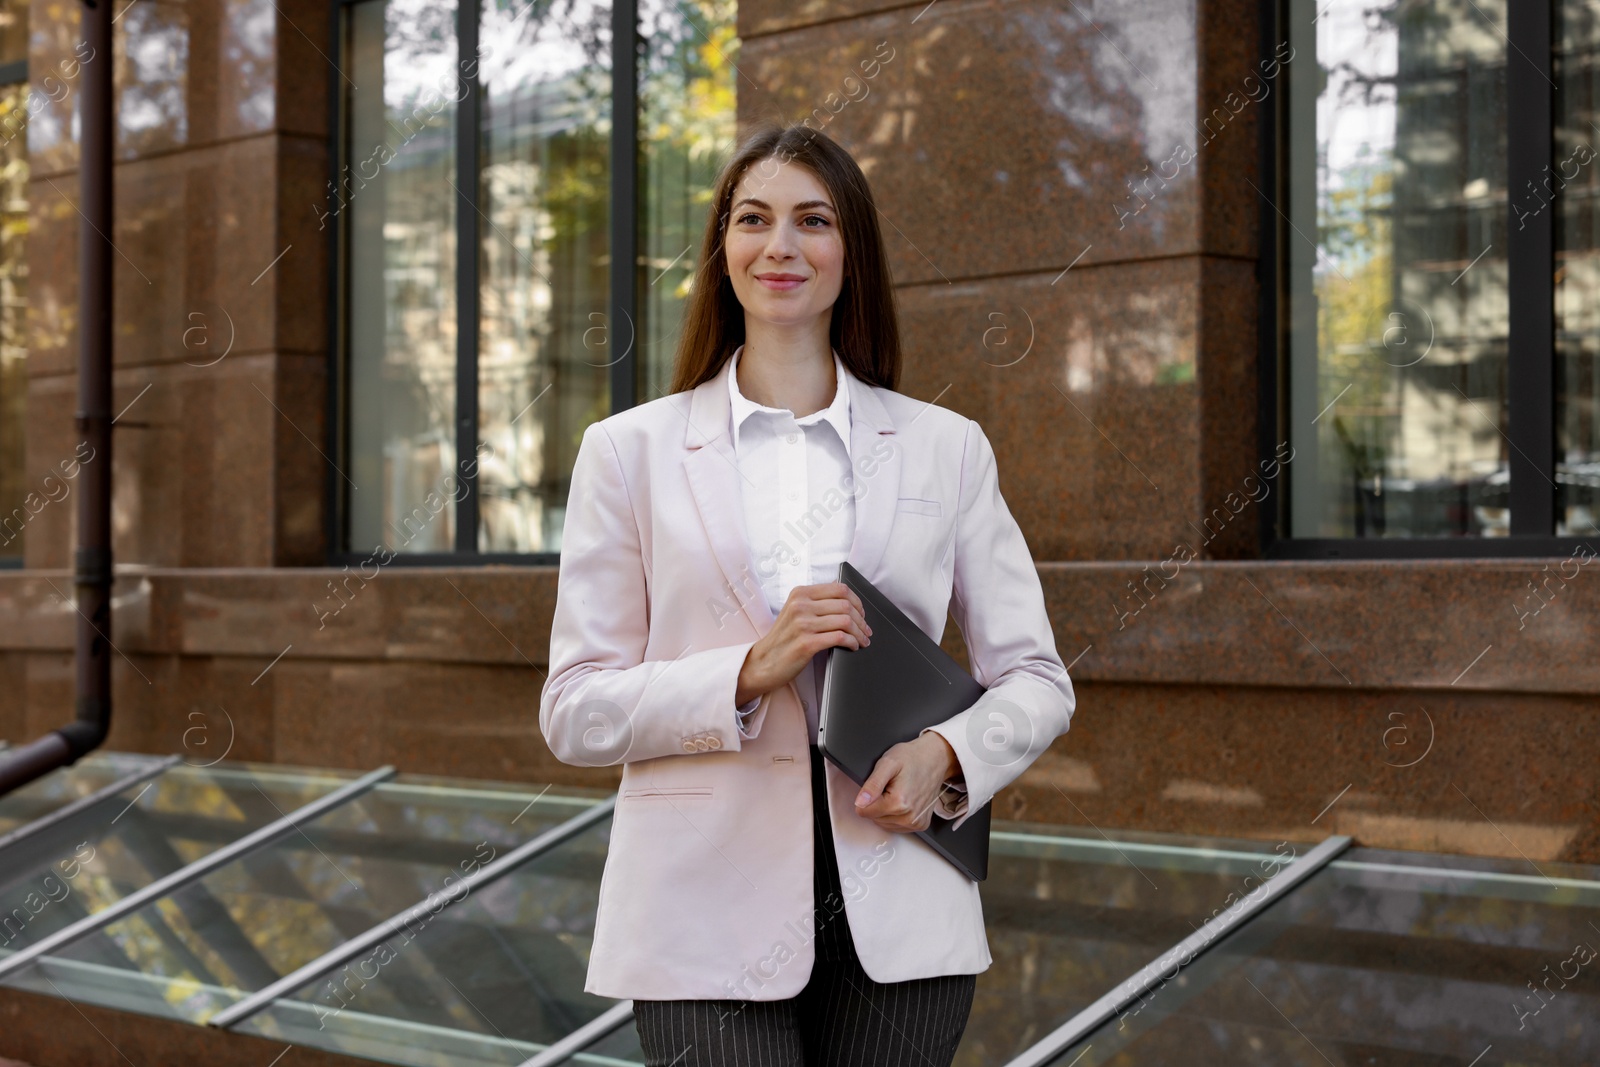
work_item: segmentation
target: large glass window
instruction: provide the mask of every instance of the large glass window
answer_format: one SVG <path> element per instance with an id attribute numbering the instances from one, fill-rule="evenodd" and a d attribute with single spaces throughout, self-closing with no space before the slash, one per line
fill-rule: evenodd
<path id="1" fill-rule="evenodd" d="M 1292 463 L 1292 533 L 1312 537 L 1502 536 L 1508 533 L 1507 388 L 1505 0 L 1482 0 L 1481 17 L 1451 4 L 1334 0 L 1319 17 L 1304 4 L 1292 5 L 1296 19 L 1315 19 L 1314 27 L 1295 26 L 1308 48 L 1294 89 L 1315 89 L 1313 123 L 1309 99 L 1289 127 L 1293 230 L 1286 238 L 1291 277 L 1291 378 L 1295 457 Z"/>
<path id="2" fill-rule="evenodd" d="M 1509 551 L 1548 551 L 1555 537 L 1593 536 L 1600 458 L 1597 434 L 1600 243 L 1595 210 L 1596 103 L 1600 0 L 1560 0 L 1550 5 L 1458 0 L 1287 0 L 1283 52 L 1293 48 L 1280 150 L 1285 175 L 1279 261 L 1284 270 L 1288 437 L 1293 450 L 1282 533 L 1304 541 L 1353 539 L 1489 545 L 1494 538 Z"/>
<path id="3" fill-rule="evenodd" d="M 734 6 L 731 0 L 613 5 L 597 0 L 548 5 L 498 0 L 453 9 L 434 0 L 363 0 L 350 6 L 344 30 L 351 77 L 345 88 L 340 199 L 328 205 L 342 223 L 343 447 L 347 460 L 339 545 L 345 553 L 369 555 L 380 549 L 417 558 L 551 554 L 558 551 L 571 469 L 584 428 L 614 411 L 664 393 L 712 180 L 734 139 Z M 617 21 L 632 16 L 635 48 L 622 78 L 613 39 Z M 613 271 L 619 257 L 635 266 L 625 277 Z"/>
<path id="4" fill-rule="evenodd" d="M 349 378 L 349 547 L 414 552 L 447 551 L 454 544 L 454 509 L 439 502 L 452 490 L 456 465 L 455 398 L 457 336 L 455 146 L 457 42 L 449 14 L 431 0 L 373 0 L 350 9 L 348 72 L 356 88 L 348 90 L 346 161 L 323 209 L 343 220 L 347 244 L 346 353 Z"/>
<path id="5" fill-rule="evenodd" d="M 611 12 L 609 6 L 585 2 L 532 6 L 521 0 L 486 0 L 482 13 L 481 266 L 478 378 L 481 450 L 478 485 L 480 501 L 479 547 L 485 551 L 528 553 L 555 550 L 567 495 L 567 480 L 584 427 L 608 413 L 609 206 L 611 99 Z"/>

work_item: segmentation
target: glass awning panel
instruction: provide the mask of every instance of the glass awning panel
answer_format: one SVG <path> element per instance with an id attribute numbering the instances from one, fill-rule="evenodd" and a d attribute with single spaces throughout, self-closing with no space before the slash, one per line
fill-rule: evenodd
<path id="1" fill-rule="evenodd" d="M 546 790 L 419 776 L 380 783 L 274 841 L 104 927 L 52 952 L 35 970 L 34 984 L 46 988 L 52 980 L 64 995 L 126 1010 L 204 1022 L 219 1010 L 285 976 L 434 892 L 443 892 L 505 852 L 605 798 L 605 793 Z"/>
<path id="2" fill-rule="evenodd" d="M 110 803 L 98 804 L 0 851 L 0 961 L 144 888 L 352 780 L 352 772 L 297 769 L 293 773 L 268 765 L 229 762 L 201 769 L 177 763 L 152 780 L 124 791 Z M 3 979 L 6 983 L 32 988 L 26 970 Z"/>
<path id="3" fill-rule="evenodd" d="M 519 1064 L 610 1008 L 614 1002 L 583 991 L 610 825 L 609 818 L 399 934 L 345 966 L 237 1024 L 235 1030 L 409 1067 L 466 1067 Z"/>
<path id="4" fill-rule="evenodd" d="M 1572 865 L 1353 849 L 1081 1041 L 1047 1061 L 1054 1067 L 1157 1067 L 1180 1062 L 1191 1067 L 1324 1067 L 1329 1063 L 1489 1063 L 1547 1067 L 1600 1061 L 1600 958 L 1600 870 Z"/>
<path id="5" fill-rule="evenodd" d="M 1229 905 L 1305 851 L 1307 845 L 1116 831 L 1106 834 L 1087 830 L 995 821 L 992 832 L 990 878 L 980 886 L 993 963 L 979 978 L 973 1010 L 957 1061 L 958 1065 L 1002 1064 Z"/>

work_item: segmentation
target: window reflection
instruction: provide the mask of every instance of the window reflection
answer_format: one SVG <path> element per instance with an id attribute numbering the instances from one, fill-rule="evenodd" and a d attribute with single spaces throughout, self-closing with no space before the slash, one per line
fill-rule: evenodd
<path id="1" fill-rule="evenodd" d="M 1508 535 L 1507 350 L 1505 88 L 1505 0 L 1482 0 L 1466 11 L 1445 0 L 1409 3 L 1332 0 L 1328 5 L 1293 5 L 1292 39 L 1303 62 L 1292 65 L 1294 112 L 1288 125 L 1291 194 L 1286 253 L 1291 278 L 1292 534 L 1301 536 L 1386 538 Z"/>
<path id="2" fill-rule="evenodd" d="M 118 20 L 123 54 L 116 79 L 117 152 L 122 158 L 135 158 L 191 141 L 189 95 L 193 61 L 199 57 L 191 55 L 191 8 L 185 5 L 137 4 L 127 8 Z"/>
<path id="3" fill-rule="evenodd" d="M 480 438 L 478 547 L 485 552 L 557 552 L 572 468 L 584 428 L 610 413 L 609 367 L 632 343 L 632 323 L 608 323 L 609 293 L 610 95 L 611 6 L 584 1 L 546 6 L 511 0 L 486 0 L 482 12 L 482 230 L 478 377 Z"/>
<path id="4" fill-rule="evenodd" d="M 349 404 L 349 549 L 367 552 L 381 545 L 401 553 L 450 551 L 454 541 L 456 311 L 454 145 L 457 48 L 452 10 L 426 0 L 371 0 L 351 8 L 348 61 L 348 120 L 347 165 L 326 192 L 319 216 L 332 225 L 342 216 L 347 227 Z"/>
<path id="5" fill-rule="evenodd" d="M 0 0 L 0 63 L 24 61 L 28 58 L 28 0 Z"/>
<path id="6" fill-rule="evenodd" d="M 29 227 L 27 193 L 29 170 L 25 131 L 28 84 L 20 83 L 0 87 L 0 221 L 0 560 L 22 560 L 25 527 L 39 501 L 29 505 L 25 461 L 25 438 L 23 420 L 26 413 L 27 283 L 26 239 Z"/>
<path id="7" fill-rule="evenodd" d="M 705 216 L 720 163 L 732 152 L 735 135 L 737 46 L 734 0 L 640 0 L 639 17 L 644 46 L 640 70 L 640 258 L 637 287 L 641 314 L 639 392 L 641 401 L 663 396 L 669 387 L 683 309 L 698 263 Z"/>
<path id="8" fill-rule="evenodd" d="M 1554 74 L 1555 136 L 1552 182 L 1555 217 L 1556 434 L 1557 534 L 1580 536 L 1596 534 L 1600 499 L 1600 213 L 1596 213 L 1600 192 L 1600 0 L 1564 0 L 1556 5 Z"/>

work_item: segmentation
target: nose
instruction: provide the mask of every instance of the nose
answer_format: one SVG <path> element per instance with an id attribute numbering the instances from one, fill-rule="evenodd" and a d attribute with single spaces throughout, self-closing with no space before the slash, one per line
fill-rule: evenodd
<path id="1" fill-rule="evenodd" d="M 796 236 L 789 220 L 782 220 L 772 228 L 765 251 L 766 257 L 770 259 L 788 260 L 794 258 L 797 253 Z"/>

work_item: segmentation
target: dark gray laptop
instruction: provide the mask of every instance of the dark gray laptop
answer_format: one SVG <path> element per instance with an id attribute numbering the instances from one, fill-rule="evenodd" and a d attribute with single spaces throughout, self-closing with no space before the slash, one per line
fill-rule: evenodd
<path id="1" fill-rule="evenodd" d="M 865 783 L 879 759 L 892 745 L 914 739 L 926 728 L 943 722 L 974 704 L 985 690 L 895 605 L 848 563 L 841 563 L 839 579 L 861 598 L 872 633 L 871 644 L 855 651 L 837 647 L 829 652 L 819 715 L 818 748 L 856 784 Z M 935 814 L 929 829 L 916 835 L 975 881 L 987 878 L 991 810 L 987 804 L 955 831 L 951 821 Z"/>

